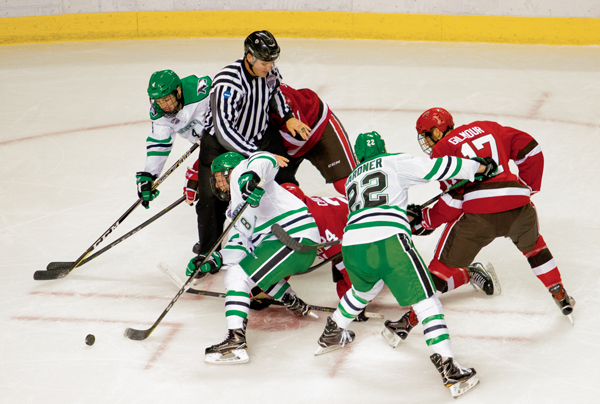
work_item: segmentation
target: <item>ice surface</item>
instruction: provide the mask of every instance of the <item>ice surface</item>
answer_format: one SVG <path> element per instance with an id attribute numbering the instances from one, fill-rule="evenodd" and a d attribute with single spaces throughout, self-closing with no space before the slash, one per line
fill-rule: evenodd
<path id="1" fill-rule="evenodd" d="M 164 260 L 183 276 L 197 236 L 195 210 L 184 204 L 129 239 L 59 281 L 33 281 L 33 271 L 44 269 L 49 262 L 76 260 L 136 199 L 134 172 L 144 169 L 145 139 L 150 128 L 146 87 L 151 72 L 170 68 L 182 75 L 212 75 L 242 54 L 242 39 L 196 39 L 186 40 L 123 41 L 0 46 L 1 129 L 0 134 L 0 403 L 175 403 L 179 402 L 266 403 L 440 403 L 453 401 L 430 360 L 420 325 L 394 350 L 381 338 L 382 320 L 350 325 L 358 337 L 350 347 L 319 357 L 313 356 L 326 317 L 299 320 L 277 307 L 251 313 L 248 334 L 250 363 L 237 366 L 208 366 L 203 361 L 204 348 L 222 340 L 225 330 L 223 299 L 185 294 L 146 341 L 133 341 L 122 336 L 126 327 L 149 328 L 178 290 L 155 266 Z M 437 106 L 451 110 L 458 124 L 486 118 L 524 130 L 536 137 L 545 152 L 546 166 L 542 192 L 533 198 L 540 214 L 542 233 L 561 270 L 566 288 L 577 300 L 573 327 L 558 309 L 521 254 L 506 240 L 497 240 L 479 254 L 478 261 L 493 263 L 502 284 L 502 295 L 488 297 L 467 285 L 442 297 L 456 358 L 463 365 L 477 368 L 481 385 L 460 400 L 464 403 L 596 403 L 599 395 L 599 256 L 596 244 L 599 238 L 597 154 L 600 149 L 598 111 L 600 104 L 600 47 L 576 47 L 369 41 L 281 39 L 282 55 L 279 65 L 285 81 L 296 88 L 308 87 L 316 91 L 340 118 L 353 141 L 360 132 L 376 130 L 384 136 L 389 150 L 421 155 L 414 128 L 417 117 L 426 109 Z M 161 194 L 148 211 L 139 207 L 100 247 L 119 237 L 180 197 L 186 165 L 194 163 L 191 158 L 161 186 Z M 306 302 L 335 307 L 337 299 L 328 266 L 309 275 L 292 278 L 293 286 Z M 308 162 L 300 168 L 299 181 L 307 195 L 336 195 Z M 368 308 L 396 319 L 403 313 L 386 289 Z M 426 261 L 431 258 L 438 234 L 414 240 Z M 411 189 L 411 200 L 423 202 L 439 192 L 435 184 Z M 221 273 L 202 282 L 205 290 L 224 291 Z M 178 138 L 167 168 L 190 147 L 188 141 Z M 87 333 L 97 336 L 93 347 L 84 345 Z"/>

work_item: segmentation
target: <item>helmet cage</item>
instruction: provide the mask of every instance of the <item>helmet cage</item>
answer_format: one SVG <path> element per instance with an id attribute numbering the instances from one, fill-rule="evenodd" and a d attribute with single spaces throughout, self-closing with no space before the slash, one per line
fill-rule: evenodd
<path id="1" fill-rule="evenodd" d="M 175 116 L 179 111 L 183 103 L 183 97 L 178 97 L 177 87 L 181 87 L 181 80 L 175 72 L 171 70 L 161 70 L 153 73 L 149 81 L 147 92 L 150 99 L 150 103 L 154 113 L 157 114 L 161 113 L 168 117 Z M 168 96 L 172 94 L 175 98 L 176 105 L 171 111 L 167 112 L 163 110 L 157 102 L 158 99 Z"/>
<path id="2" fill-rule="evenodd" d="M 221 173 L 227 182 L 227 183 L 231 182 L 229 178 L 232 170 L 228 170 L 226 171 L 221 171 L 213 172 L 213 174 L 210 178 L 210 184 L 212 192 L 216 197 L 222 201 L 230 201 L 231 197 L 230 191 L 224 191 L 217 186 L 217 182 L 215 176 L 216 173 Z"/>
<path id="3" fill-rule="evenodd" d="M 217 185 L 217 182 L 215 176 L 216 173 L 222 173 L 228 183 L 229 183 L 229 177 L 234 168 L 241 162 L 245 160 L 244 156 L 236 152 L 227 152 L 216 157 L 211 164 L 211 171 L 213 174 L 210 179 L 211 189 L 213 193 L 220 199 L 224 201 L 230 201 L 230 192 L 221 190 Z"/>
<path id="4" fill-rule="evenodd" d="M 420 146 L 424 153 L 430 155 L 432 146 L 427 145 L 426 140 L 428 137 L 434 145 L 438 142 L 432 138 L 432 134 L 433 128 L 436 128 L 442 132 L 442 138 L 449 132 L 454 129 L 454 124 L 452 115 L 446 110 L 442 108 L 431 108 L 424 112 L 418 119 L 416 124 L 416 128 L 418 136 L 418 141 Z"/>

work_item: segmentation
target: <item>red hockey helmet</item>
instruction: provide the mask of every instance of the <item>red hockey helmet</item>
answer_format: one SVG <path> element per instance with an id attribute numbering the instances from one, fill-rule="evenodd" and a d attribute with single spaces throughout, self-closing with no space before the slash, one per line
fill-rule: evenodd
<path id="1" fill-rule="evenodd" d="M 296 185 L 292 183 L 285 183 L 280 185 L 282 186 L 282 187 L 291 193 L 305 203 L 307 198 L 303 191 Z"/>
<path id="2" fill-rule="evenodd" d="M 434 127 L 437 127 L 444 135 L 448 132 L 454 129 L 454 124 L 452 115 L 446 110 L 442 108 L 431 108 L 424 112 L 418 119 L 416 124 L 416 128 L 418 135 L 418 139 L 422 149 L 427 154 L 431 154 L 431 148 L 424 143 L 424 138 L 427 136 L 431 137 L 431 132 Z"/>

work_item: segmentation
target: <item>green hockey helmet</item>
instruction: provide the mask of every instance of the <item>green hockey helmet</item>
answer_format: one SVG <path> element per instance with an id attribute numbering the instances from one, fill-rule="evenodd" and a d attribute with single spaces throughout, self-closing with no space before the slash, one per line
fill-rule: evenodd
<path id="1" fill-rule="evenodd" d="M 211 170 L 213 173 L 220 172 L 228 172 L 237 166 L 237 165 L 246 158 L 244 156 L 236 152 L 228 152 L 223 154 L 222 154 L 214 159 L 211 165 Z"/>
<path id="2" fill-rule="evenodd" d="M 230 201 L 229 178 L 232 170 L 240 164 L 246 158 L 242 155 L 235 152 L 228 152 L 223 154 L 222 154 L 214 159 L 211 165 L 211 170 L 213 174 L 210 179 L 210 183 L 213 194 L 217 196 L 221 200 L 226 201 Z M 221 173 L 225 178 L 228 184 L 224 184 L 221 175 L 218 179 L 215 173 Z"/>
<path id="3" fill-rule="evenodd" d="M 150 79 L 147 91 L 150 98 L 154 100 L 164 97 L 175 92 L 178 86 L 181 86 L 181 80 L 175 72 L 171 70 L 160 70 L 162 71 L 157 71 L 152 74 Z"/>
<path id="4" fill-rule="evenodd" d="M 386 153 L 385 142 L 377 132 L 373 131 L 373 132 L 362 133 L 358 135 L 354 148 L 357 159 L 362 162 L 371 157 L 384 153 Z"/>

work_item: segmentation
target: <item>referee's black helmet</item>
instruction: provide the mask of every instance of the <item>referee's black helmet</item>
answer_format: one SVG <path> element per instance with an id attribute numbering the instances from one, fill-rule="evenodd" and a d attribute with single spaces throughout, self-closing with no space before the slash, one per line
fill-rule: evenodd
<path id="1" fill-rule="evenodd" d="M 274 37 L 269 31 L 264 30 L 262 31 L 256 31 L 250 34 L 246 39 L 244 43 L 245 53 L 246 54 L 250 53 L 254 58 L 269 62 L 273 62 L 277 60 L 280 54 L 280 48 Z"/>

